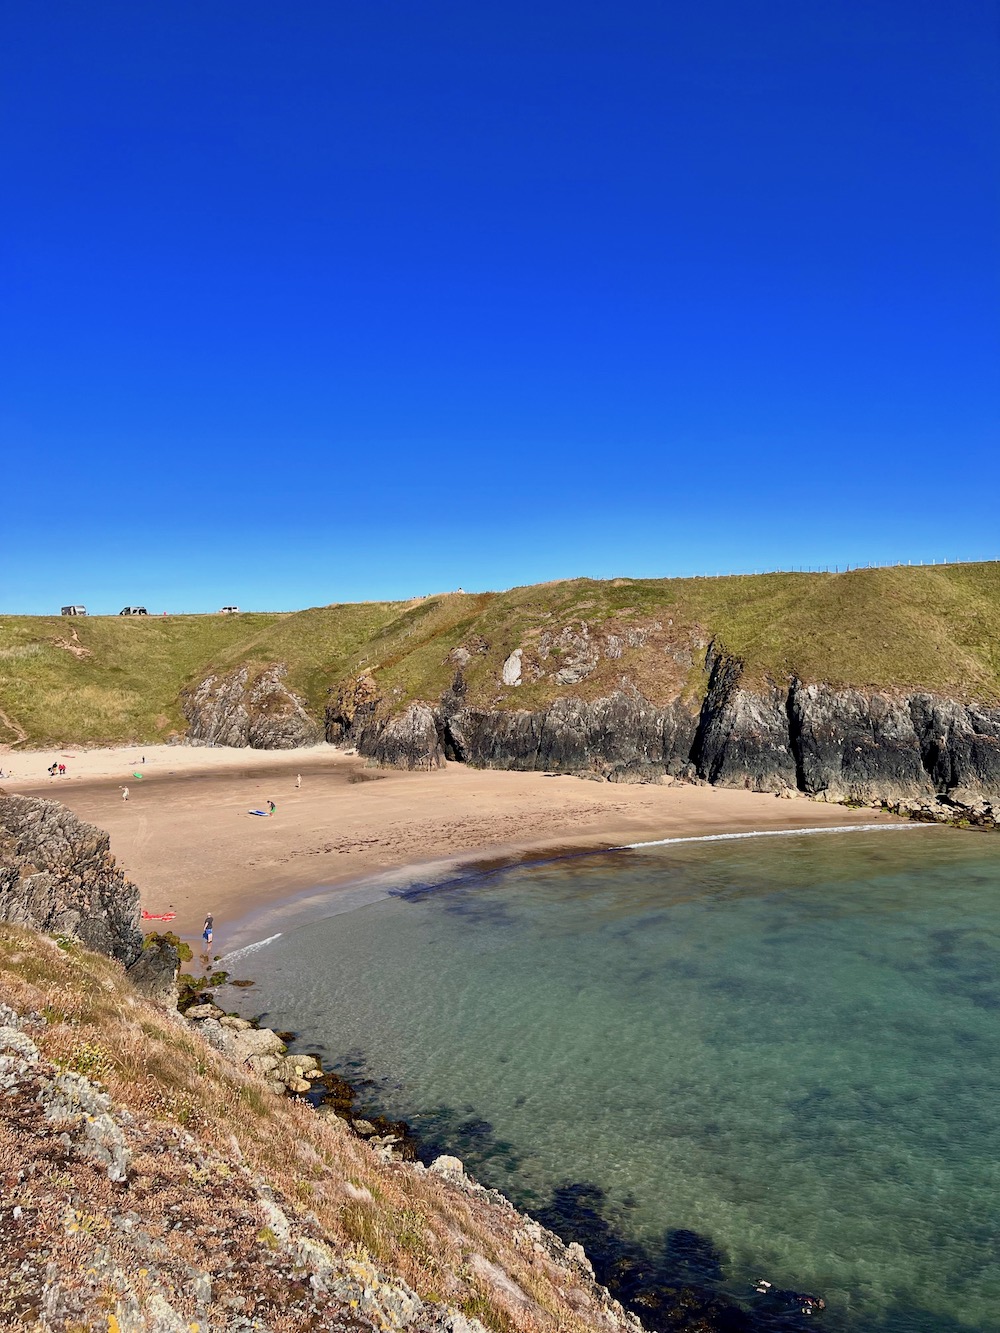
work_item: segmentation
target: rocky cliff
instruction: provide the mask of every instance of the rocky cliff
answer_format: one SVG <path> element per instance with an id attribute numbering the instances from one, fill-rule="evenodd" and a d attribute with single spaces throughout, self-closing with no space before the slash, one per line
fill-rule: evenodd
<path id="1" fill-rule="evenodd" d="M 187 738 L 192 743 L 263 749 L 287 749 L 314 744 L 322 739 L 322 729 L 309 715 L 302 700 L 283 683 L 288 668 L 279 663 L 255 670 L 243 665 L 225 674 L 208 676 L 183 696 L 182 709 L 189 723 Z"/>
<path id="2" fill-rule="evenodd" d="M 841 689 L 798 681 L 748 683 L 743 662 L 712 642 L 704 656 L 704 687 L 700 697 L 680 694 L 666 704 L 655 705 L 627 681 L 606 696 L 585 700 L 566 695 L 537 710 L 469 706 L 461 667 L 450 690 L 435 704 L 413 704 L 396 716 L 368 685 L 364 705 L 348 719 L 339 694 L 328 710 L 328 739 L 348 740 L 379 763 L 409 767 L 430 763 L 440 754 L 481 767 L 598 773 L 613 781 L 650 780 L 666 774 L 759 791 L 797 790 L 829 801 L 894 802 L 945 797 L 963 805 L 1000 797 L 1000 709 L 917 692 Z M 504 661 L 504 683 L 515 683 L 521 660 L 512 654 Z"/>
<path id="3" fill-rule="evenodd" d="M 74 939 L 122 964 L 138 987 L 151 995 L 170 994 L 178 963 L 176 951 L 166 944 L 145 950 L 140 923 L 139 890 L 123 874 L 110 852 L 108 834 L 77 819 L 67 808 L 55 802 L 0 792 L 0 919 L 33 928 L 44 933 Z"/>
<path id="4" fill-rule="evenodd" d="M 1000 797 L 1000 709 L 984 663 L 988 651 L 955 644 L 957 664 L 945 690 L 907 684 L 833 685 L 796 665 L 762 668 L 761 655 L 734 653 L 727 640 L 688 615 L 643 614 L 633 606 L 561 618 L 529 588 L 538 605 L 518 606 L 521 629 L 494 610 L 456 625 L 433 618 L 425 630 L 415 608 L 400 631 L 374 639 L 369 667 L 342 677 L 329 693 L 324 732 L 329 743 L 347 743 L 378 764 L 419 769 L 451 758 L 478 766 L 592 773 L 614 781 L 647 781 L 670 776 L 778 793 L 796 790 L 831 801 L 910 803 L 944 798 L 965 806 Z M 286 685 L 287 668 L 281 662 L 208 676 L 183 698 L 191 742 L 275 749 L 313 743 L 324 734 L 303 700 Z M 861 660 L 847 660 L 878 622 L 883 653 L 892 646 L 883 622 L 899 610 L 888 596 L 873 606 L 853 607 L 849 633 L 827 646 L 828 664 L 842 681 L 856 680 Z M 908 671 L 896 661 L 887 679 L 924 681 L 945 678 L 924 660 Z M 810 657 L 805 648 L 789 645 L 786 664 Z M 748 582 L 736 604 L 754 606 Z M 809 606 L 808 634 L 815 638 L 816 607 Z M 830 585 L 848 593 L 853 583 Z M 905 651 L 919 657 L 918 643 Z"/>

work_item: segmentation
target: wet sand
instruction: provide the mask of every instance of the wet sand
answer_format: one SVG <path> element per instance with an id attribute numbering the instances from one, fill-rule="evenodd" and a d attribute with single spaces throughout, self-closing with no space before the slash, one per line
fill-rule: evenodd
<path id="1" fill-rule="evenodd" d="M 278 920 L 285 905 L 292 915 L 317 914 L 363 877 L 432 863 L 513 859 L 558 849 L 594 849 L 668 837 L 869 823 L 893 817 L 823 803 L 706 786 L 633 786 L 537 773 L 474 770 L 455 763 L 427 773 L 369 769 L 361 759 L 322 745 L 303 750 L 276 752 L 169 746 L 86 751 L 9 752 L 0 756 L 4 790 L 49 796 L 110 833 L 112 853 L 141 890 L 142 906 L 150 912 L 176 911 L 171 929 L 195 943 L 207 910 L 216 916 L 213 952 L 220 953 L 245 938 L 248 920 Z M 67 764 L 67 777 L 49 779 L 45 771 L 54 760 Z M 248 814 L 270 800 L 278 807 L 270 819 Z"/>

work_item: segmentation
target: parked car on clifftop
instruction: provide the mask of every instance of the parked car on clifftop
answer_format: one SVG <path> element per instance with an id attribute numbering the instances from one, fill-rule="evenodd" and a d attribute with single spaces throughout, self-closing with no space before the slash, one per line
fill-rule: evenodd
<path id="1" fill-rule="evenodd" d="M 223 607 L 219 610 L 221 614 L 232 613 L 239 613 L 239 607 L 234 605 L 228 605 Z"/>
<path id="2" fill-rule="evenodd" d="M 146 616 L 148 613 L 146 608 L 141 606 L 127 606 L 119 612 L 119 616 L 138 616 L 136 615 Z"/>

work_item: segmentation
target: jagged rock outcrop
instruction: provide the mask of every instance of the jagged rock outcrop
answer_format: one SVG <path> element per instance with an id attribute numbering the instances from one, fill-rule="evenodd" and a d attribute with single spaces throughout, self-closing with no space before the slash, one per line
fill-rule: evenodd
<path id="1" fill-rule="evenodd" d="M 126 966 L 134 962 L 142 951 L 143 937 L 139 930 L 139 890 L 121 872 L 110 852 L 109 834 L 77 819 L 67 808 L 53 801 L 0 793 L 0 919 L 26 925 L 45 933 L 77 938 L 90 948 L 120 960 Z"/>
<path id="2" fill-rule="evenodd" d="M 254 670 L 244 664 L 224 675 L 210 675 L 183 697 L 182 707 L 189 724 L 187 739 L 193 743 L 259 749 L 289 749 L 318 743 L 322 738 L 321 727 L 307 712 L 304 702 L 283 683 L 288 668 L 280 663 Z"/>
<path id="3" fill-rule="evenodd" d="M 51 801 L 0 792 L 0 918 L 49 934 L 75 938 L 88 947 L 120 961 L 136 985 L 152 998 L 176 996 L 172 989 L 178 965 L 177 951 L 164 942 L 153 951 L 144 951 L 140 922 L 139 891 L 119 868 L 110 852 L 109 834 L 77 819 L 66 807 Z"/>
<path id="4" fill-rule="evenodd" d="M 974 798 L 978 795 L 1000 797 L 1000 709 L 990 709 L 976 705 L 967 705 L 925 694 L 915 694 L 909 700 L 910 712 L 924 768 L 934 789 L 951 793 L 955 799 Z"/>
<path id="5" fill-rule="evenodd" d="M 435 710 L 424 704 L 416 703 L 409 706 L 402 714 L 381 719 L 374 717 L 353 733 L 359 750 L 380 765 L 410 769 L 437 765 L 444 756 L 439 718 Z"/>
<path id="6" fill-rule="evenodd" d="M 326 739 L 333 744 L 347 739 L 361 753 L 383 766 L 411 769 L 436 765 L 444 758 L 443 729 L 438 711 L 425 704 L 413 703 L 400 714 L 392 714 L 381 697 L 371 675 L 366 673 L 346 684 L 336 693 L 326 711 Z"/>
<path id="7" fill-rule="evenodd" d="M 365 724 L 372 720 L 380 701 L 378 688 L 370 672 L 364 672 L 355 679 L 347 682 L 336 693 L 326 710 L 326 740 L 334 745 L 345 739 L 354 727 L 359 734 Z"/>
<path id="8" fill-rule="evenodd" d="M 709 682 L 691 755 L 691 759 L 699 775 L 715 785 L 746 788 L 756 791 L 778 791 L 796 785 L 796 765 L 790 742 L 787 709 L 787 694 L 774 685 L 757 692 L 742 686 L 742 662 L 713 648 L 708 651 Z"/>
<path id="9" fill-rule="evenodd" d="M 396 717 L 368 676 L 364 698 L 349 717 L 341 701 L 328 710 L 328 740 L 347 739 L 378 762 L 412 768 L 438 761 L 441 755 L 479 767 L 595 773 L 615 781 L 655 780 L 665 775 L 700 778 L 716 785 L 779 793 L 796 789 L 827 800 L 894 804 L 945 798 L 965 806 L 1000 797 L 1000 709 L 921 693 L 894 695 L 876 690 L 842 689 L 796 681 L 747 683 L 742 662 L 713 641 L 705 655 L 705 686 L 700 702 L 680 695 L 667 705 L 655 706 L 633 686 L 623 685 L 606 696 L 588 701 L 566 695 L 537 710 L 470 706 L 460 664 L 453 685 L 436 707 L 417 703 Z M 583 665 L 590 641 L 574 630 L 574 670 Z"/>

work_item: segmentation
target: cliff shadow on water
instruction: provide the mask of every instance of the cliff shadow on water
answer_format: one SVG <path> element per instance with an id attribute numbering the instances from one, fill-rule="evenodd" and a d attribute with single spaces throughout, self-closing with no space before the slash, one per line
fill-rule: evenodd
<path id="1" fill-rule="evenodd" d="M 850 1329 L 864 1328 L 866 1333 L 971 1333 L 966 1322 L 908 1304 L 893 1303 L 879 1314 L 867 1312 L 861 1325 L 843 1310 L 804 1306 L 804 1301 L 822 1299 L 824 1292 L 791 1287 L 759 1292 L 748 1282 L 746 1291 L 735 1291 L 726 1253 L 710 1235 L 689 1228 L 669 1227 L 655 1241 L 638 1240 L 612 1219 L 613 1211 L 604 1189 L 593 1181 L 566 1179 L 541 1196 L 510 1183 L 523 1161 L 523 1154 L 509 1142 L 497 1136 L 493 1125 L 472 1106 L 437 1105 L 394 1124 L 411 1142 L 417 1158 L 428 1166 L 441 1154 L 455 1154 L 486 1187 L 497 1181 L 513 1205 L 570 1244 L 581 1244 L 599 1281 L 653 1333 L 770 1333 L 811 1326 Z M 336 1063 L 356 1091 L 362 1110 L 382 1122 L 381 1109 L 391 1084 L 372 1075 L 364 1054 L 356 1049 Z M 630 1208 L 635 1202 L 627 1196 L 618 1207 Z"/>

